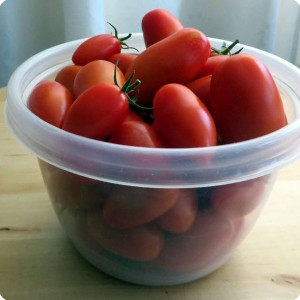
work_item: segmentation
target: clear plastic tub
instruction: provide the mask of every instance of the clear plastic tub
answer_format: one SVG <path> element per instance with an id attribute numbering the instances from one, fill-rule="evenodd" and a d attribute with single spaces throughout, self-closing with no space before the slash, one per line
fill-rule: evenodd
<path id="1" fill-rule="evenodd" d="M 279 130 L 259 138 L 239 143 L 214 147 L 187 149 L 155 149 L 124 146 L 97 141 L 74 135 L 54 127 L 35 116 L 26 108 L 26 101 L 31 90 L 40 80 L 53 77 L 64 66 L 70 64 L 73 51 L 83 40 L 79 40 L 54 47 L 35 55 L 20 66 L 11 77 L 7 89 L 6 120 L 15 138 L 38 158 L 42 175 L 54 208 L 63 227 L 78 250 L 85 258 L 101 270 L 120 279 L 134 283 L 152 285 L 167 285 L 188 282 L 209 274 L 225 263 L 239 243 L 245 238 L 254 225 L 271 190 L 278 170 L 298 159 L 300 151 L 300 70 L 293 65 L 273 55 L 244 45 L 244 52 L 250 53 L 262 59 L 273 74 L 282 96 L 289 125 Z M 130 41 L 132 46 L 143 50 L 143 40 L 141 34 L 135 34 Z M 209 39 L 216 48 L 224 41 Z M 209 155 L 210 163 L 206 162 Z"/>

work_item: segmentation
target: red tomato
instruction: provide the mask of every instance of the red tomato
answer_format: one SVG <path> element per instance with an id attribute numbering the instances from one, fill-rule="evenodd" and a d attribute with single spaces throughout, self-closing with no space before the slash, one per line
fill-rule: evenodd
<path id="1" fill-rule="evenodd" d="M 247 180 L 247 181 L 236 183 L 215 187 L 212 193 L 212 203 L 215 209 L 216 209 L 222 214 L 229 218 L 236 218 L 244 216 L 252 212 L 257 207 L 261 205 L 266 196 L 267 186 L 265 182 L 259 178 L 257 179 Z"/>
<path id="2" fill-rule="evenodd" d="M 142 20 L 142 27 L 143 35 L 146 47 L 148 47 L 165 38 L 183 28 L 183 26 L 177 17 L 167 11 L 163 9 L 155 9 L 145 14 Z"/>
<path id="3" fill-rule="evenodd" d="M 106 222 L 112 227 L 121 229 L 134 227 L 140 225 L 150 222 L 164 213 L 171 207 L 173 206 L 178 196 L 178 189 L 165 189 L 147 188 L 124 186 L 118 186 L 105 202 L 103 210 L 103 215 Z"/>
<path id="4" fill-rule="evenodd" d="M 209 76 L 202 77 L 194 80 L 188 84 L 186 86 L 203 102 L 208 109 L 209 111 L 210 109 L 210 93 L 211 75 L 207 75 Z"/>
<path id="5" fill-rule="evenodd" d="M 70 65 L 61 69 L 58 73 L 55 78 L 55 80 L 63 85 L 74 95 L 73 89 L 74 83 L 75 78 L 77 74 L 82 67 L 77 65 Z"/>
<path id="6" fill-rule="evenodd" d="M 148 225 L 136 227 L 128 229 L 113 229 L 104 222 L 101 211 L 90 211 L 87 216 L 87 222 L 88 232 L 95 240 L 98 243 L 105 249 L 117 255 L 127 258 L 139 261 L 147 261 L 152 260 L 158 256 L 164 244 L 164 235 L 160 229 L 153 225 Z"/>
<path id="7" fill-rule="evenodd" d="M 97 187 L 94 182 L 94 185 L 84 184 L 78 180 L 78 178 L 74 177 L 75 175 L 51 165 L 43 161 L 39 160 L 39 165 L 43 175 L 43 179 L 47 187 L 48 192 L 52 202 L 57 205 L 58 204 L 65 208 L 74 209 L 89 209 L 97 207 L 102 206 L 102 205 L 112 189 L 112 185 L 104 182 L 97 181 Z"/>
<path id="8" fill-rule="evenodd" d="M 273 78 L 266 66 L 257 58 L 253 56 L 244 54 L 239 54 L 230 57 L 220 64 L 212 75 L 211 86 L 211 111 L 215 121 L 218 133 L 223 144 L 237 142 L 252 139 L 272 132 L 286 125 L 286 118 L 281 97 Z"/>
<path id="9" fill-rule="evenodd" d="M 55 81 L 49 80 L 43 80 L 37 84 L 31 93 L 28 99 L 28 108 L 36 115 L 40 118 L 49 123 L 57 127 L 61 127 L 63 120 L 73 101 L 71 93 L 66 87 L 59 83 Z"/>
<path id="10" fill-rule="evenodd" d="M 208 38 L 201 32 L 195 29 L 189 28 L 185 28 L 180 30 L 168 37 L 158 42 L 141 53 L 137 57 L 129 67 L 125 75 L 127 79 L 135 70 L 135 77 L 142 81 L 139 87 L 139 95 L 138 104 L 147 104 L 151 106 L 153 98 L 157 90 L 164 85 L 170 83 L 180 83 L 185 84 L 193 80 L 200 71 L 209 56 L 210 50 L 210 44 Z"/>
<path id="11" fill-rule="evenodd" d="M 125 120 L 123 121 L 138 121 L 143 122 L 143 120 L 139 113 L 138 113 L 135 111 L 131 109 L 130 109 L 128 114 Z"/>
<path id="12" fill-rule="evenodd" d="M 219 55 L 215 56 L 209 57 L 201 70 L 197 77 L 203 77 L 208 75 L 212 75 L 217 66 L 226 60 L 229 56 L 225 55 Z"/>
<path id="13" fill-rule="evenodd" d="M 112 134 L 109 140 L 109 142 L 118 144 L 142 147 L 162 148 L 163 144 L 157 134 L 152 127 L 148 124 L 142 121 L 124 121 Z"/>
<path id="14" fill-rule="evenodd" d="M 113 35 L 109 34 L 101 34 L 92 37 L 81 43 L 78 47 L 74 52 L 72 58 L 73 63 L 77 65 L 84 65 L 92 61 L 97 60 L 106 60 L 112 55 L 116 53 L 121 53 L 121 46 L 119 40 L 114 37 Z"/>
<path id="15" fill-rule="evenodd" d="M 155 122 L 155 127 L 161 137 L 163 142 L 169 147 L 174 148 L 187 148 L 211 146 L 216 145 L 217 136 L 214 122 L 209 112 L 205 106 L 193 92 L 185 86 L 178 84 L 167 84 L 160 89 L 156 94 L 153 103 L 153 111 Z"/>
<path id="16" fill-rule="evenodd" d="M 137 56 L 139 54 L 127 53 L 117 53 L 108 58 L 108 62 L 109 61 L 115 64 L 118 62 L 118 66 L 121 71 L 125 74 L 129 66 Z"/>
<path id="17" fill-rule="evenodd" d="M 164 214 L 157 219 L 156 222 L 161 228 L 169 232 L 174 233 L 182 233 L 189 229 L 195 220 L 197 212 L 197 193 L 195 189 L 182 189 L 179 193 L 178 199 L 174 205 Z"/>
<path id="18" fill-rule="evenodd" d="M 231 249 L 234 230 L 232 223 L 221 215 L 215 212 L 207 211 L 208 212 L 198 213 L 198 214 L 194 223 L 187 231 L 182 234 L 175 235 L 171 235 L 167 238 L 163 249 L 155 262 L 157 266 L 171 272 L 186 272 L 203 268 L 222 261 L 227 256 Z"/>
<path id="19" fill-rule="evenodd" d="M 84 92 L 76 99 L 66 115 L 62 128 L 67 131 L 86 137 L 94 139 L 102 140 L 111 134 L 124 120 L 128 114 L 129 106 L 127 96 L 115 85 L 104 83 L 93 86 Z"/>
<path id="20" fill-rule="evenodd" d="M 102 83 L 107 83 L 114 84 L 114 79 L 115 65 L 109 61 L 101 60 L 96 60 L 89 63 L 82 67 L 75 78 L 74 83 L 74 88 L 73 86 L 75 96 L 77 97 L 83 92 L 89 88 L 97 84 Z M 116 76 L 118 84 L 122 87 L 125 82 L 125 78 L 122 72 L 119 68 L 116 68 Z"/>

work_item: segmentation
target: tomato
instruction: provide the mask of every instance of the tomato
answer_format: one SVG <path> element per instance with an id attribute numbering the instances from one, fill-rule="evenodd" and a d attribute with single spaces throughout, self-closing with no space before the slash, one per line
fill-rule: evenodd
<path id="1" fill-rule="evenodd" d="M 200 72 L 197 76 L 198 77 L 202 77 L 210 75 L 212 75 L 217 66 L 226 60 L 229 56 L 225 55 L 216 55 L 218 56 L 213 56 L 208 58 L 206 62 Z"/>
<path id="2" fill-rule="evenodd" d="M 198 213 L 196 219 L 191 227 L 184 233 L 176 235 L 171 235 L 166 238 L 165 245 L 160 254 L 155 261 L 155 265 L 165 270 L 173 272 L 186 272 L 194 270 L 198 270 L 201 268 L 208 267 L 212 264 L 216 264 L 227 256 L 231 249 L 231 245 L 234 232 L 234 228 L 231 221 L 228 220 L 217 212 L 209 211 L 204 212 Z"/>
<path id="3" fill-rule="evenodd" d="M 109 61 L 115 64 L 118 62 L 118 64 L 117 64 L 120 70 L 125 74 L 129 66 L 137 56 L 139 54 L 127 53 L 118 53 L 109 57 L 108 60 Z"/>
<path id="4" fill-rule="evenodd" d="M 101 34 L 92 37 L 81 43 L 78 47 L 74 52 L 72 56 L 72 60 L 74 64 L 79 65 L 84 65 L 92 61 L 102 59 L 100 60 L 105 60 L 109 58 L 113 54 L 121 52 L 121 46 L 119 42 L 115 37 L 110 34 Z"/>
<path id="5" fill-rule="evenodd" d="M 196 79 L 186 85 L 205 105 L 208 109 L 209 111 L 210 109 L 210 93 L 211 75 L 209 75 L 204 77 L 198 78 Z"/>
<path id="6" fill-rule="evenodd" d="M 168 37 L 156 43 L 142 52 L 137 57 L 129 67 L 125 75 L 127 79 L 135 70 L 135 77 L 142 81 L 139 87 L 139 95 L 138 104 L 146 104 L 151 106 L 153 98 L 158 89 L 164 85 L 170 83 L 180 83 L 185 84 L 193 80 L 200 71 L 209 56 L 210 50 L 210 44 L 208 38 L 201 32 L 195 29 L 189 28 L 185 28 L 180 30 Z"/>
<path id="7" fill-rule="evenodd" d="M 142 147 L 162 148 L 163 144 L 157 134 L 152 127 L 148 124 L 142 121 L 124 121 L 112 134 L 109 140 L 109 142 L 118 144 Z"/>
<path id="8" fill-rule="evenodd" d="M 196 190 L 192 189 L 182 189 L 179 193 L 178 199 L 177 199 L 175 204 L 164 214 L 157 219 L 156 222 L 161 228 L 169 232 L 174 233 L 182 233 L 189 229 L 195 220 L 197 212 L 197 194 Z"/>
<path id="9" fill-rule="evenodd" d="M 57 74 L 55 78 L 55 80 L 65 86 L 72 94 L 74 96 L 73 88 L 74 84 L 74 81 L 77 74 L 82 67 L 77 65 L 68 65 L 60 70 Z"/>
<path id="10" fill-rule="evenodd" d="M 73 63 L 77 65 L 84 65 L 92 61 L 97 60 L 106 60 L 113 55 L 121 52 L 121 49 L 131 49 L 138 50 L 129 46 L 124 42 L 131 37 L 131 33 L 123 37 L 119 37 L 117 30 L 113 25 L 109 23 L 109 24 L 114 30 L 114 35 L 110 34 L 100 34 L 92 37 L 86 40 L 77 47 L 73 54 L 72 59 Z"/>
<path id="11" fill-rule="evenodd" d="M 138 113 L 135 111 L 131 109 L 130 109 L 126 118 L 124 121 L 138 121 L 143 122 L 143 120 L 139 113 Z"/>
<path id="12" fill-rule="evenodd" d="M 97 181 L 97 186 L 94 182 L 94 185 L 84 184 L 75 177 L 73 177 L 74 174 L 68 172 L 51 165 L 43 161 L 39 160 L 39 164 L 44 181 L 47 187 L 48 192 L 51 199 L 54 204 L 58 204 L 65 208 L 76 209 L 90 209 L 96 207 L 102 206 L 106 198 L 112 189 L 112 185 L 103 182 Z"/>
<path id="13" fill-rule="evenodd" d="M 128 114 L 129 106 L 126 94 L 121 90 L 118 86 L 106 83 L 100 83 L 90 88 L 84 92 L 76 99 L 66 115 L 62 128 L 67 131 L 86 137 L 94 139 L 102 140 L 107 137 L 121 124 Z"/>
<path id="14" fill-rule="evenodd" d="M 212 76 L 211 85 L 211 111 L 215 121 L 218 133 L 223 144 L 237 142 L 252 139 L 272 132 L 286 125 L 286 118 L 279 91 L 270 72 L 267 68 L 259 59 L 247 54 L 239 54 L 230 57 L 218 66 Z"/>
<path id="15" fill-rule="evenodd" d="M 173 206 L 178 196 L 178 189 L 170 189 L 148 188 L 124 186 L 118 186 L 105 202 L 103 210 L 103 215 L 106 222 L 112 227 L 121 229 L 134 227 L 140 225 L 150 222 L 164 213 Z"/>
<path id="16" fill-rule="evenodd" d="M 59 83 L 55 81 L 49 80 L 41 80 L 34 88 L 29 96 L 28 101 L 28 108 L 37 116 L 43 120 L 57 127 L 61 127 L 63 121 L 67 112 L 72 104 L 73 100 L 71 93 L 66 87 Z"/>
<path id="17" fill-rule="evenodd" d="M 147 261 L 152 260 L 158 256 L 164 244 L 164 235 L 160 229 L 153 225 L 146 225 L 123 230 L 112 228 L 107 225 L 103 219 L 101 211 L 90 211 L 87 216 L 87 226 L 89 235 L 101 246 L 108 251 L 125 258 L 141 261 Z"/>
<path id="18" fill-rule="evenodd" d="M 254 210 L 260 205 L 261 205 L 266 196 L 267 186 L 263 179 L 258 178 L 258 179 L 247 180 L 247 181 L 236 183 L 215 187 L 212 193 L 212 201 L 213 207 L 217 210 L 222 214 L 229 218 L 236 218 L 244 216 L 250 213 Z"/>
<path id="19" fill-rule="evenodd" d="M 168 84 L 159 89 L 159 90 L 156 94 L 153 103 L 153 111 L 155 122 L 155 127 L 161 137 L 163 142 L 169 147 L 174 148 L 187 148 L 211 146 L 216 145 L 217 136 L 214 122 L 209 112 L 205 106 L 193 92 L 185 86 L 178 84 Z"/>
<path id="20" fill-rule="evenodd" d="M 115 65 L 109 61 L 101 60 L 96 60 L 89 63 L 82 67 L 75 78 L 74 83 L 74 95 L 77 97 L 83 92 L 89 88 L 99 83 L 109 83 L 114 84 L 114 79 Z M 121 70 L 117 66 L 116 71 L 116 76 L 118 84 L 122 86 L 125 82 L 124 76 Z"/>
<path id="21" fill-rule="evenodd" d="M 165 38 L 183 28 L 183 26 L 177 17 L 167 11 L 163 9 L 154 9 L 145 14 L 142 20 L 142 28 L 144 40 L 146 47 L 148 47 Z"/>

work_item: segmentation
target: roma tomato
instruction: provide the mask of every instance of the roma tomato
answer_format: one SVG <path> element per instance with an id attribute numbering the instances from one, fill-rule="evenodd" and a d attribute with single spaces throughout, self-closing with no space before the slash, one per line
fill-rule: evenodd
<path id="1" fill-rule="evenodd" d="M 127 53 L 117 53 L 108 58 L 108 62 L 109 61 L 115 64 L 118 63 L 118 66 L 121 71 L 125 74 L 129 66 L 137 56 L 139 54 Z"/>
<path id="2" fill-rule="evenodd" d="M 101 211 L 90 211 L 87 216 L 87 226 L 88 234 L 102 247 L 106 250 L 125 258 L 140 261 L 145 261 L 152 260 L 158 256 L 162 249 L 164 244 L 164 236 L 161 230 L 157 227 L 153 225 L 145 225 L 123 230 L 112 228 L 104 222 Z"/>
<path id="3" fill-rule="evenodd" d="M 188 230 L 192 225 L 196 218 L 197 212 L 197 193 L 195 189 L 182 189 L 179 193 L 178 199 L 177 199 L 175 204 L 164 214 L 157 219 L 156 222 L 161 228 L 169 232 L 177 234 L 182 233 Z"/>
<path id="4" fill-rule="evenodd" d="M 212 76 L 211 87 L 211 111 L 215 121 L 218 133 L 223 144 L 232 143 L 252 139 L 272 132 L 286 125 L 286 118 L 280 94 L 271 74 L 265 65 L 257 58 L 251 55 L 243 54 L 239 54 L 230 57 L 218 66 Z"/>
<path id="5" fill-rule="evenodd" d="M 109 58 L 113 54 L 121 52 L 121 46 L 119 42 L 115 37 L 110 34 L 101 34 L 92 37 L 88 39 L 80 45 L 74 52 L 72 58 L 73 63 L 77 65 L 84 65 L 92 61 L 102 59 L 100 60 L 105 60 Z"/>
<path id="6" fill-rule="evenodd" d="M 177 199 L 178 195 L 178 189 L 164 189 L 148 188 L 124 186 L 118 186 L 112 193 L 105 202 L 103 209 L 103 215 L 106 222 L 112 227 L 121 229 L 134 227 L 140 225 L 150 222 L 164 213 L 173 206 Z"/>
<path id="7" fill-rule="evenodd" d="M 71 93 L 66 87 L 59 83 L 55 81 L 49 80 L 43 80 L 35 86 L 29 97 L 28 102 L 28 108 L 36 115 L 40 118 L 49 123 L 57 127 L 61 127 L 63 121 L 67 112 L 71 106 L 73 101 Z"/>
<path id="8" fill-rule="evenodd" d="M 106 83 L 103 83 L 93 86 L 84 92 L 74 101 L 65 118 L 62 128 L 67 131 L 86 137 L 94 139 L 102 140 L 107 137 L 121 124 L 128 114 L 129 106 L 127 96 L 118 86 Z"/>
<path id="9" fill-rule="evenodd" d="M 74 83 L 75 78 L 77 74 L 82 67 L 77 65 L 70 65 L 61 69 L 57 74 L 55 78 L 55 80 L 63 85 L 74 95 L 73 89 Z"/>
<path id="10" fill-rule="evenodd" d="M 89 63 L 82 67 L 75 78 L 74 82 L 74 86 L 73 88 L 75 97 L 77 97 L 83 92 L 93 86 L 100 83 L 107 83 L 114 84 L 114 73 L 116 68 L 116 76 L 118 84 L 122 87 L 125 82 L 125 78 L 121 70 L 112 63 L 108 61 L 102 60 L 96 60 Z"/>
<path id="11" fill-rule="evenodd" d="M 127 79 L 135 70 L 135 77 L 142 81 L 139 90 L 139 96 L 138 103 L 151 105 L 155 94 L 159 88 L 168 83 L 180 83 L 185 84 L 193 80 L 200 71 L 210 54 L 210 44 L 208 38 L 201 32 L 195 29 L 189 28 L 183 28 L 170 36 L 156 43 L 142 52 L 137 57 L 129 67 L 125 75 Z"/>
<path id="12" fill-rule="evenodd" d="M 217 66 L 226 60 L 229 56 L 225 55 L 219 55 L 215 56 L 209 57 L 197 77 L 202 77 L 210 75 L 212 75 Z"/>
<path id="13" fill-rule="evenodd" d="M 116 29 L 113 25 L 109 23 L 113 27 L 114 31 L 114 35 L 110 34 L 102 34 L 94 36 L 81 43 L 78 47 L 74 52 L 72 58 L 73 63 L 77 65 L 84 65 L 92 61 L 97 60 L 106 60 L 110 57 L 115 54 L 120 53 L 122 48 L 129 49 L 135 49 L 128 46 L 124 41 L 131 37 L 131 34 L 121 38 L 118 37 L 118 33 Z"/>
<path id="14" fill-rule="evenodd" d="M 146 47 L 148 47 L 165 38 L 183 28 L 183 26 L 177 17 L 167 11 L 163 9 L 155 9 L 145 14 L 142 20 L 142 28 L 144 40 Z"/>
<path id="15" fill-rule="evenodd" d="M 128 114 L 125 120 L 123 121 L 138 121 L 143 122 L 143 120 L 139 113 L 138 113 L 135 111 L 131 109 L 130 109 Z"/>
<path id="16" fill-rule="evenodd" d="M 91 209 L 101 206 L 104 202 L 105 198 L 108 194 L 110 190 L 108 189 L 111 185 L 97 181 L 97 187 L 95 183 L 92 185 L 81 182 L 75 177 L 76 175 L 63 170 L 49 164 L 39 159 L 39 165 L 42 172 L 44 182 L 46 183 L 47 189 L 53 203 L 67 209 L 76 209 L 80 210 Z"/>
<path id="17" fill-rule="evenodd" d="M 217 212 L 209 211 L 204 212 L 198 213 L 196 219 L 191 227 L 184 233 L 176 235 L 171 235 L 166 238 L 165 246 L 157 258 L 154 263 L 159 267 L 165 270 L 173 272 L 186 272 L 209 266 L 222 260 L 231 250 L 234 231 L 233 223 Z"/>
<path id="18" fill-rule="evenodd" d="M 243 182 L 235 183 L 222 186 L 215 187 L 212 193 L 212 203 L 215 209 L 219 211 L 223 215 L 229 218 L 235 218 L 242 217 L 252 212 L 256 207 L 260 206 L 265 198 L 266 192 L 268 191 L 267 187 L 268 187 L 264 180 L 260 178 L 249 180 Z"/>
<path id="19" fill-rule="evenodd" d="M 186 86 L 203 102 L 208 109 L 209 111 L 210 109 L 210 93 L 211 75 L 207 75 L 209 76 L 202 77 L 194 80 L 188 84 Z"/>
<path id="20" fill-rule="evenodd" d="M 152 127 L 148 124 L 142 121 L 124 121 L 112 134 L 109 140 L 109 142 L 118 144 L 134 146 L 141 147 L 162 148 L 163 144 L 157 134 Z"/>
<path id="21" fill-rule="evenodd" d="M 187 148 L 211 146 L 216 145 L 217 138 L 215 125 L 210 113 L 206 107 L 192 91 L 185 86 L 178 84 L 168 84 L 159 89 L 155 96 L 153 104 L 153 111 L 155 122 L 155 128 L 158 132 L 166 146 L 172 148 Z"/>

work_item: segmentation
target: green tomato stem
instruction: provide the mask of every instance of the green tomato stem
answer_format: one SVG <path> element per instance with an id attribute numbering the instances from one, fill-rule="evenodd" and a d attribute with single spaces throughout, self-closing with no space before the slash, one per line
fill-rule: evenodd
<path id="1" fill-rule="evenodd" d="M 126 81 L 122 87 L 120 87 L 119 83 L 118 83 L 116 74 L 117 72 L 117 66 L 119 61 L 117 60 L 114 67 L 114 81 L 115 85 L 119 87 L 120 89 L 126 96 L 130 105 L 131 105 L 135 108 L 141 110 L 153 110 L 153 108 L 151 107 L 145 107 L 141 106 L 136 103 L 138 99 L 139 94 L 139 90 L 137 88 L 135 97 L 132 99 L 128 94 L 136 89 L 141 83 L 142 82 L 138 79 L 137 79 L 132 83 L 135 73 L 135 71 L 132 72 L 130 76 Z"/>
<path id="2" fill-rule="evenodd" d="M 124 41 L 129 39 L 132 35 L 131 33 L 130 33 L 124 37 L 120 38 L 118 35 L 118 31 L 117 31 L 116 27 L 109 22 L 107 22 L 113 29 L 114 30 L 114 34 L 113 34 L 115 38 L 119 40 L 122 49 L 132 49 L 138 52 L 140 51 L 136 48 L 128 46 Z"/>
<path id="3" fill-rule="evenodd" d="M 231 51 L 239 42 L 239 41 L 237 38 L 234 42 L 227 47 L 225 41 L 223 44 L 221 48 L 222 49 L 217 49 L 213 47 L 212 46 L 212 50 L 216 52 L 219 55 L 228 55 L 230 56 L 235 55 L 239 53 L 244 49 L 242 48 L 241 48 L 237 51 L 233 53 L 231 53 Z"/>

